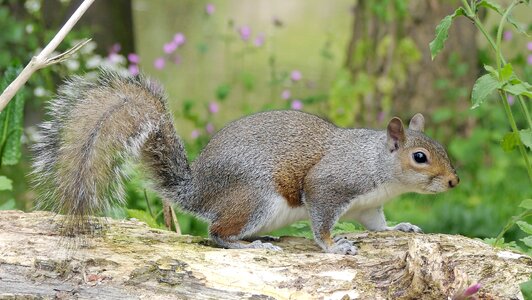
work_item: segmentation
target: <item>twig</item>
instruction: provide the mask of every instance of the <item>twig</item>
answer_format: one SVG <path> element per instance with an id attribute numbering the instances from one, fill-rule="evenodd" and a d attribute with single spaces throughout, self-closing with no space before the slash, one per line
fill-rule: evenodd
<path id="1" fill-rule="evenodd" d="M 42 68 L 62 61 L 66 59 L 88 42 L 90 40 L 84 40 L 65 52 L 54 57 L 50 57 L 50 56 L 81 17 L 94 1 L 95 0 L 85 0 L 64 25 L 45 48 L 36 56 L 34 56 L 28 64 L 12 83 L 6 88 L 0 96 L 0 112 L 1 112 L 18 91 L 28 80 L 33 73 Z"/>
<path id="2" fill-rule="evenodd" d="M 180 226 L 177 219 L 175 211 L 171 205 L 170 208 L 170 209 L 175 230 L 178 236 L 179 235 L 183 234 L 181 232 Z"/>

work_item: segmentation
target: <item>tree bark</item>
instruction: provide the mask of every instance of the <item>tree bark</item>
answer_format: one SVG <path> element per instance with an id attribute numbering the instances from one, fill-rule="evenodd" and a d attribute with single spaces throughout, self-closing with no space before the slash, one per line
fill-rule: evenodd
<path id="1" fill-rule="evenodd" d="M 312 240 L 284 236 L 277 244 L 285 249 L 281 252 L 258 250 L 231 250 L 216 248 L 201 237 L 179 236 L 171 232 L 150 228 L 135 220 L 124 221 L 107 219 L 104 234 L 87 239 L 76 239 L 78 247 L 72 248 L 73 241 L 57 235 L 57 227 L 61 217 L 45 212 L 0 211 L 0 299 L 36 299 L 47 298 L 70 299 L 262 299 L 453 299 L 465 288 L 478 282 L 483 286 L 477 294 L 480 299 L 522 299 L 518 283 L 528 280 L 532 270 L 532 259 L 525 255 L 494 248 L 479 241 L 460 236 L 437 234 L 417 234 L 394 232 L 348 234 L 359 246 L 359 252 L 355 257 L 322 253 Z"/>

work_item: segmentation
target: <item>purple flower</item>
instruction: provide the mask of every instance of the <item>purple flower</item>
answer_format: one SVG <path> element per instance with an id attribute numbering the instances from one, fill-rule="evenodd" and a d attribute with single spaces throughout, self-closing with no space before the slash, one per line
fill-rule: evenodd
<path id="1" fill-rule="evenodd" d="M 135 76 L 139 74 L 139 69 L 138 65 L 135 64 L 131 64 L 128 68 L 129 72 L 132 76 Z"/>
<path id="2" fill-rule="evenodd" d="M 529 54 L 527 57 L 527 63 L 528 65 L 532 65 L 532 54 Z"/>
<path id="3" fill-rule="evenodd" d="M 298 70 L 293 70 L 291 73 L 291 77 L 292 81 L 298 81 L 302 79 L 302 75 L 300 71 Z"/>
<path id="4" fill-rule="evenodd" d="M 166 54 L 170 54 L 174 52 L 177 48 L 178 47 L 177 42 L 173 41 L 170 42 L 165 44 L 164 43 L 163 50 Z"/>
<path id="5" fill-rule="evenodd" d="M 138 55 L 134 53 L 129 53 L 127 57 L 130 62 L 134 64 L 138 64 L 140 60 L 140 59 Z"/>
<path id="6" fill-rule="evenodd" d="M 255 38 L 253 43 L 255 47 L 260 47 L 264 44 L 265 38 L 265 37 L 263 33 L 259 33 L 257 37 Z"/>
<path id="7" fill-rule="evenodd" d="M 244 41 L 248 41 L 250 37 L 251 33 L 251 29 L 247 26 L 243 26 L 239 28 L 238 31 L 240 35 L 240 38 Z"/>
<path id="8" fill-rule="evenodd" d="M 214 131 L 214 127 L 212 123 L 208 123 L 205 128 L 207 132 L 207 133 L 212 134 Z"/>
<path id="9" fill-rule="evenodd" d="M 205 11 L 207 15 L 212 15 L 215 11 L 215 6 L 211 3 L 210 3 L 205 6 Z"/>
<path id="10" fill-rule="evenodd" d="M 476 293 L 480 290 L 481 286 L 479 283 L 476 283 L 467 288 L 463 295 L 467 298 L 468 297 L 475 294 Z"/>
<path id="11" fill-rule="evenodd" d="M 199 137 L 200 133 L 198 129 L 194 129 L 191 133 L 191 138 L 193 139 L 197 139 Z"/>
<path id="12" fill-rule="evenodd" d="M 215 114 L 219 111 L 219 107 L 217 103 L 213 101 L 209 103 L 209 111 L 211 114 Z"/>
<path id="13" fill-rule="evenodd" d="M 504 31 L 503 35 L 503 39 L 506 41 L 510 41 L 512 39 L 513 35 L 511 31 L 507 30 L 508 31 Z"/>
<path id="14" fill-rule="evenodd" d="M 154 60 L 154 67 L 159 70 L 163 69 L 165 66 L 165 62 L 164 58 L 160 57 Z"/>
<path id="15" fill-rule="evenodd" d="M 116 53 L 120 52 L 121 49 L 121 45 L 118 43 L 116 43 L 112 45 L 110 51 L 108 52 L 112 53 Z"/>
<path id="16" fill-rule="evenodd" d="M 528 42 L 527 45 L 527 49 L 530 51 L 532 51 L 532 42 Z"/>
<path id="17" fill-rule="evenodd" d="M 291 97 L 291 93 L 290 90 L 283 90 L 281 94 L 281 98 L 285 100 L 287 100 Z"/>
<path id="18" fill-rule="evenodd" d="M 301 101 L 296 99 L 297 100 L 292 101 L 291 106 L 292 109 L 297 110 L 301 110 L 303 107 L 303 105 Z"/>
<path id="19" fill-rule="evenodd" d="M 178 33 L 174 36 L 173 41 L 177 47 L 179 47 L 184 44 L 185 44 L 186 40 L 186 39 L 183 33 Z"/>
<path id="20" fill-rule="evenodd" d="M 513 105 L 515 101 L 515 100 L 514 96 L 510 95 L 507 96 L 507 100 L 509 104 L 509 105 Z"/>

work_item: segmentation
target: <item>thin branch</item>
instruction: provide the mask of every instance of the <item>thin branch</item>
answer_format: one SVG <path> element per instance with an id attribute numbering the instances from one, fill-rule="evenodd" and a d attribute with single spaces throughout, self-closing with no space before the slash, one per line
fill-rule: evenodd
<path id="1" fill-rule="evenodd" d="M 51 55 L 81 17 L 94 1 L 95 0 L 84 0 L 84 1 L 44 49 L 36 56 L 34 56 L 28 64 L 18 76 L 3 92 L 0 96 L 0 112 L 1 112 L 18 91 L 28 80 L 33 73 L 40 69 L 62 61 L 66 59 L 88 42 L 90 40 L 86 40 L 80 43 L 63 53 L 54 57 L 49 58 Z"/>

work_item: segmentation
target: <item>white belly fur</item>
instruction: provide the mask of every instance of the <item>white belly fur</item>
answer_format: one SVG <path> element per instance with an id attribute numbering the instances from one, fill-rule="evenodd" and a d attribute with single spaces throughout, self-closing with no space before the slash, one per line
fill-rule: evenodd
<path id="1" fill-rule="evenodd" d="M 395 184 L 389 184 L 385 185 L 380 185 L 375 189 L 368 193 L 358 196 L 353 199 L 343 215 L 341 217 L 342 220 L 354 220 L 358 219 L 359 213 L 365 210 L 380 207 L 391 200 L 395 197 L 403 193 L 407 192 L 403 185 Z"/>
<path id="2" fill-rule="evenodd" d="M 305 206 L 295 207 L 290 207 L 284 197 L 277 195 L 273 200 L 270 214 L 271 218 L 262 226 L 258 233 L 267 233 L 291 224 L 297 221 L 308 219 L 308 214 Z"/>

